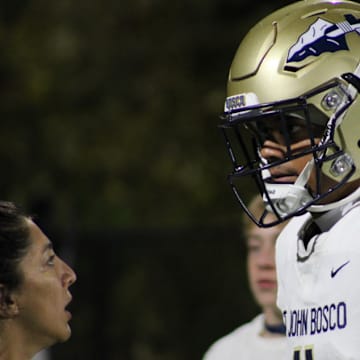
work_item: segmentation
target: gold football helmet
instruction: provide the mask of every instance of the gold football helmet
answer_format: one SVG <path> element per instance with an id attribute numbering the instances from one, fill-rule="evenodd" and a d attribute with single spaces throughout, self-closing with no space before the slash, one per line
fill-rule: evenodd
<path id="1" fill-rule="evenodd" d="M 303 0 L 287 6 L 268 16 L 251 29 L 241 43 L 234 57 L 229 74 L 226 100 L 221 125 L 233 166 L 233 171 L 229 176 L 229 181 L 238 200 L 250 217 L 260 226 L 270 226 L 294 216 L 303 214 L 306 209 L 320 212 L 335 208 L 359 196 L 359 188 L 344 199 L 329 202 L 329 195 L 345 184 L 360 179 L 360 101 L 358 96 L 360 89 L 360 4 L 348 1 Z M 272 169 L 302 157 L 311 158 L 295 181 L 277 181 L 272 174 Z M 247 199 L 253 185 L 260 191 L 269 211 L 276 215 L 277 221 L 267 222 L 265 213 L 258 219 L 246 209 Z M 274 129 L 280 133 L 284 142 L 284 153 L 281 158 L 267 159 L 262 156 L 261 150 L 267 140 L 271 139 Z M 290 145 L 308 139 L 308 144 L 295 152 Z M 310 176 L 316 177 L 316 188 L 310 190 L 308 184 Z M 244 182 L 245 177 L 250 180 Z"/>

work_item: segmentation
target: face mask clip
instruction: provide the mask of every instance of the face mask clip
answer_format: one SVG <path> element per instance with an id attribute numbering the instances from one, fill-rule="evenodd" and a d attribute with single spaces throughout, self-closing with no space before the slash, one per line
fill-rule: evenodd
<path id="1" fill-rule="evenodd" d="M 352 85 L 356 88 L 359 93 L 360 91 L 360 78 L 357 76 L 351 73 L 346 73 L 340 76 L 346 81 Z"/>

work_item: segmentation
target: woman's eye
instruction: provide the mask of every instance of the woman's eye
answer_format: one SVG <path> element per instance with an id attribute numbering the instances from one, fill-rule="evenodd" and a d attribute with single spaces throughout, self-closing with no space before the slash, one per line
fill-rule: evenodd
<path id="1" fill-rule="evenodd" d="M 53 266 L 55 263 L 55 254 L 53 255 L 51 255 L 48 260 L 47 263 L 49 266 Z"/>

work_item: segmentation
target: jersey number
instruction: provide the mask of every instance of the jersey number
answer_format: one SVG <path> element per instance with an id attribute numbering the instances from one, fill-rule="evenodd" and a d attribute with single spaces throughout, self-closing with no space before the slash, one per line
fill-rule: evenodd
<path id="1" fill-rule="evenodd" d="M 294 351 L 293 360 L 313 360 L 313 349 L 309 347 L 305 347 L 303 350 L 300 346 L 300 348 L 296 348 Z M 305 358 L 301 358 L 303 357 L 301 355 L 303 351 L 304 352 Z"/>

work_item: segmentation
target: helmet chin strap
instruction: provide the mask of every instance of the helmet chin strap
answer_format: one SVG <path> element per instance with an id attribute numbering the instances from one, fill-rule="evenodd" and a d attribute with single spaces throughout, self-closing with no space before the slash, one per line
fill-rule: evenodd
<path id="1" fill-rule="evenodd" d="M 313 205 L 308 208 L 309 211 L 313 213 L 317 213 L 326 212 L 343 206 L 347 204 L 355 201 L 360 198 L 360 186 L 357 190 L 347 196 L 346 197 L 334 202 L 328 204 L 320 205 Z"/>
<path id="2" fill-rule="evenodd" d="M 266 179 L 272 178 L 271 177 L 270 171 L 266 169 L 261 172 L 265 183 L 265 187 L 272 203 L 271 207 L 269 200 L 265 194 L 263 196 L 263 200 L 268 211 L 274 212 L 272 206 L 273 206 L 280 216 L 284 217 L 294 212 L 305 205 L 313 199 L 305 187 L 309 179 L 314 163 L 313 159 L 307 163 L 294 184 L 274 183 L 266 183 Z M 344 198 L 328 204 L 318 205 L 311 205 L 308 209 L 309 212 L 316 213 L 326 212 L 338 208 L 355 201 L 360 198 L 360 186 L 358 189 Z"/>
<path id="3" fill-rule="evenodd" d="M 294 184 L 274 183 L 267 183 L 266 180 L 271 177 L 270 170 L 263 170 L 262 174 L 267 192 L 272 204 L 271 206 L 266 195 L 263 195 L 263 200 L 268 211 L 274 212 L 273 206 L 278 214 L 283 217 L 287 216 L 305 205 L 313 199 L 305 187 L 309 179 L 314 163 L 313 159 L 307 163 Z"/>

